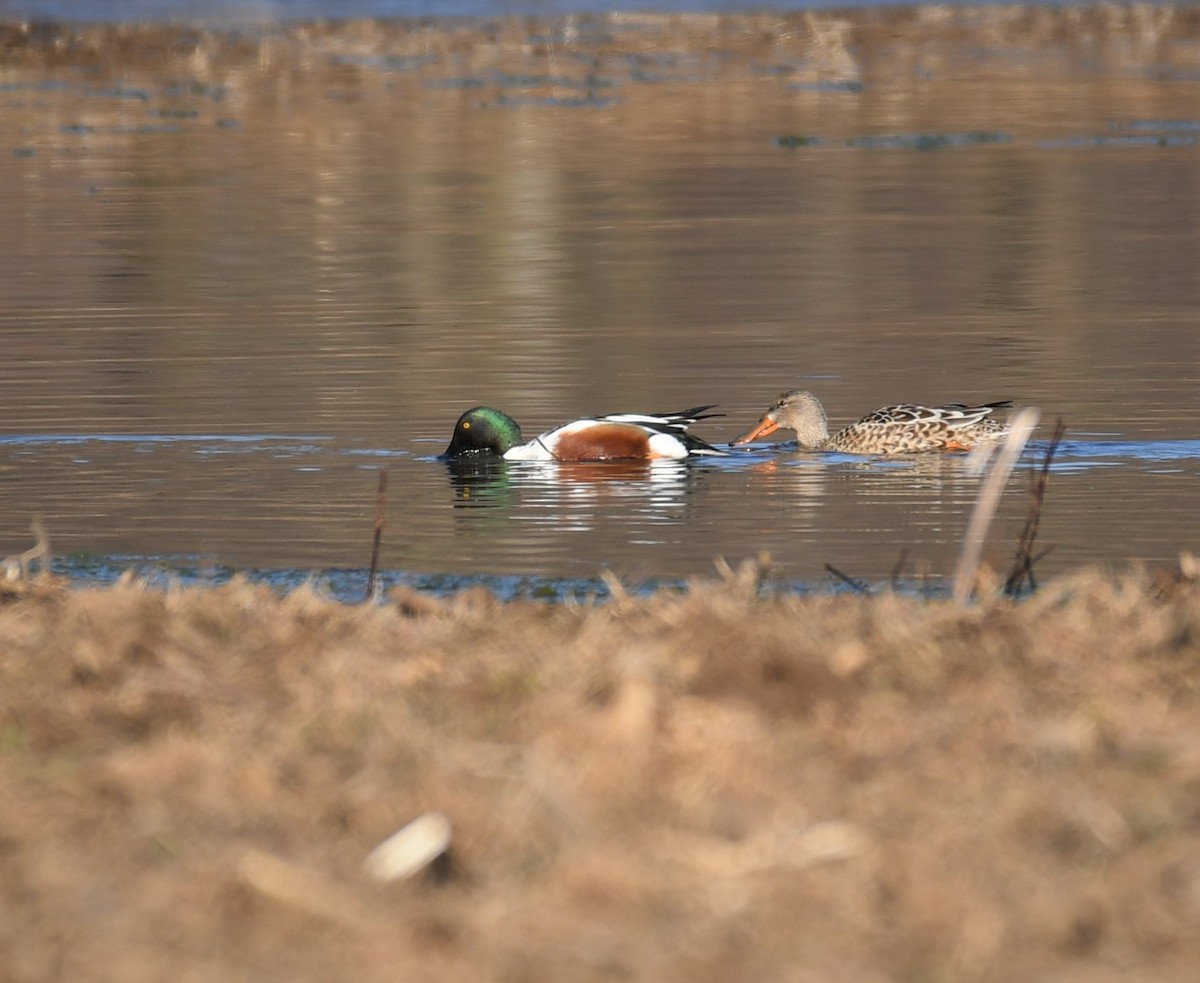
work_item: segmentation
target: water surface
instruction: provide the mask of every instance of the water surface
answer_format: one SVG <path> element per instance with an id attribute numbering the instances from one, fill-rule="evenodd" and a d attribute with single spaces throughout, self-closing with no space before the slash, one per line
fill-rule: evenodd
<path id="1" fill-rule="evenodd" d="M 719 404 L 728 417 L 698 427 L 714 442 L 742 433 L 779 391 L 801 385 L 819 394 L 836 425 L 888 402 L 1010 399 L 1042 408 L 1042 441 L 1058 416 L 1069 430 L 1054 467 L 1041 532 L 1045 575 L 1085 562 L 1168 561 L 1196 540 L 1200 166 L 1200 48 L 1188 8 L 1154 8 L 1153 24 L 1122 9 L 999 11 L 936 15 L 928 10 L 829 15 L 615 16 L 468 23 L 369 22 L 224 34 L 166 28 L 26 34 L 0 70 L 0 329 L 6 416 L 0 447 L 0 552 L 25 550 L 35 515 L 79 575 L 104 577 L 128 563 L 213 578 L 241 569 L 355 582 L 369 561 L 378 469 L 390 473 L 383 561 L 391 578 L 438 588 L 478 577 L 507 592 L 594 588 L 606 568 L 633 582 L 676 582 L 767 550 L 783 584 L 827 584 L 826 564 L 878 583 L 894 574 L 936 586 L 951 571 L 977 484 L 960 458 L 876 461 L 765 448 L 692 465 L 452 468 L 436 460 L 460 411 L 483 401 L 506 409 L 531 433 L 586 413 Z M 1025 515 L 1036 448 L 1014 478 L 992 536 L 994 560 L 1007 563 Z"/>

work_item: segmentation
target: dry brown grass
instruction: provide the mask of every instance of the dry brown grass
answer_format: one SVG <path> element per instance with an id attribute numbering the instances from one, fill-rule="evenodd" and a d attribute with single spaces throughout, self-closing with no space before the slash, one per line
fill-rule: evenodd
<path id="1" fill-rule="evenodd" d="M 347 607 L 305 591 L 282 597 L 252 585 L 159 592 L 128 583 L 109 589 L 32 591 L 0 606 L 0 945 L 7 979 L 192 979 L 854 981 L 1193 979 L 1200 957 L 1200 590 L 1193 579 L 1092 573 L 1054 582 L 1029 601 L 969 607 L 891 596 L 755 597 L 756 570 L 674 594 L 589 607 L 501 604 L 478 592 L 447 601 L 406 594 L 381 607 Z M 451 857 L 409 881 L 378 883 L 362 867 L 371 848 L 427 810 L 444 812 L 455 828 Z"/>

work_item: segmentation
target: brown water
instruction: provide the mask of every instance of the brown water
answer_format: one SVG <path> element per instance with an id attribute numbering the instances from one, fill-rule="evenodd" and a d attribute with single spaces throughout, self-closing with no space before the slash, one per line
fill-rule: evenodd
<path id="1" fill-rule="evenodd" d="M 585 413 L 719 404 L 729 417 L 700 425 L 701 436 L 724 441 L 747 428 L 780 390 L 802 385 L 818 393 L 836 424 L 887 402 L 1014 399 L 1068 425 L 1042 519 L 1043 575 L 1089 561 L 1170 560 L 1197 537 L 1200 388 L 1200 16 L 1193 9 L 1133 8 L 951 12 L 930 8 L 844 15 L 629 17 L 408 24 L 364 22 L 225 35 L 156 28 L 7 31 L 0 69 L 0 376 L 6 411 L 0 447 L 0 553 L 25 549 L 37 515 L 80 577 L 153 561 L 173 570 L 361 571 L 369 559 L 377 469 L 390 472 L 383 563 L 394 576 L 449 587 L 477 574 L 505 591 L 613 570 L 628 578 L 683 578 L 767 549 L 788 582 L 820 583 L 826 562 L 868 580 L 886 580 L 903 554 L 907 575 L 941 578 L 951 571 L 977 484 L 959 460 L 871 461 L 766 448 L 684 468 L 507 466 L 462 475 L 436 460 L 460 411 L 481 401 L 506 409 L 532 433 Z M 996 560 L 1008 559 L 1027 508 L 1028 465 L 1016 475 L 991 538 Z"/>

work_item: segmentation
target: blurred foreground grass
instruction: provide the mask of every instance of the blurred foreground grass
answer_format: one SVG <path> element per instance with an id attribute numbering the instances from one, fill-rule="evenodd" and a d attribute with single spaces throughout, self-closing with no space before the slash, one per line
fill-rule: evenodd
<path id="1" fill-rule="evenodd" d="M 38 590 L 0 606 L 0 940 L 6 979 L 573 980 L 1192 980 L 1200 960 L 1200 589 L 1194 578 L 1089 572 L 1052 582 L 1030 600 L 960 606 L 897 596 L 758 597 L 758 569 L 675 592 L 590 606 L 499 603 L 483 592 L 442 600 L 406 592 L 377 607 L 342 606 L 303 589 L 285 596 L 248 584 L 161 592 L 126 583 L 105 590 Z M 397 828 L 433 809 L 454 826 L 449 860 L 405 881 L 378 883 L 364 870 L 364 857 Z"/>

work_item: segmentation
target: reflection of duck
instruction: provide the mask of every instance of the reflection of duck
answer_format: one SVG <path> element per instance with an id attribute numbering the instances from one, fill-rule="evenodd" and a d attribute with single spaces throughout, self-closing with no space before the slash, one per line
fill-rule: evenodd
<path id="1" fill-rule="evenodd" d="M 524 485 L 567 482 L 573 485 L 596 485 L 611 489 L 634 486 L 648 489 L 655 486 L 678 485 L 692 475 L 688 465 L 679 459 L 664 460 L 635 460 L 536 462 L 520 469 L 515 478 Z"/>
<path id="2" fill-rule="evenodd" d="M 527 521 L 561 530 L 578 531 L 600 529 L 614 524 L 625 528 L 632 539 L 641 538 L 649 526 L 678 523 L 695 500 L 697 485 L 707 473 L 706 469 L 693 466 L 685 459 L 570 462 L 555 461 L 504 463 L 519 497 Z"/>
<path id="3" fill-rule="evenodd" d="M 506 504 L 510 497 L 510 487 L 506 467 L 502 461 L 493 457 L 466 457 L 455 459 L 445 459 L 449 480 L 455 491 L 456 504 L 460 506 L 498 506 Z"/>
<path id="4" fill-rule="evenodd" d="M 649 527 L 679 524 L 692 506 L 697 482 L 707 471 L 685 460 L 538 461 L 510 462 L 494 455 L 484 454 L 443 460 L 454 495 L 453 504 L 459 519 L 469 524 L 472 533 L 514 536 L 524 550 L 562 533 L 593 531 L 615 524 L 626 528 L 630 540 L 647 541 Z"/>
<path id="5" fill-rule="evenodd" d="M 778 397 L 753 429 L 732 441 L 733 445 L 745 444 L 782 428 L 795 430 L 800 448 L 808 450 L 833 450 L 856 454 L 897 454 L 932 451 L 970 451 L 976 444 L 1000 439 L 1008 432 L 1004 424 L 988 418 L 994 410 L 1011 406 L 1011 401 L 1001 401 L 975 406 L 955 403 L 932 407 L 915 404 L 901 404 L 880 408 L 833 434 L 829 434 L 825 411 L 817 399 L 808 391 L 792 390 Z"/>
<path id="6" fill-rule="evenodd" d="M 480 406 L 467 410 L 457 421 L 450 444 L 442 456 L 449 459 L 478 455 L 499 455 L 509 460 L 578 462 L 585 461 L 680 459 L 692 456 L 719 455 L 723 452 L 687 432 L 689 425 L 720 414 L 705 414 L 712 406 L 708 405 L 668 414 L 616 414 L 580 419 L 546 432 L 524 444 L 519 425 L 510 417 L 496 409 Z"/>

